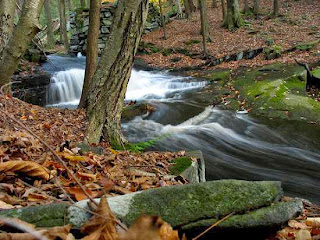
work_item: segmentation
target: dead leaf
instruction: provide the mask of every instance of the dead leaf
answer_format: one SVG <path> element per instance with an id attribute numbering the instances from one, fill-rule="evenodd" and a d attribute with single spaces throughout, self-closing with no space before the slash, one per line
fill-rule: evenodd
<path id="1" fill-rule="evenodd" d="M 14 208 L 14 206 L 10 204 L 8 204 L 5 202 L 0 200 L 0 210 L 3 209 L 10 209 Z"/>
<path id="2" fill-rule="evenodd" d="M 296 235 L 295 240 L 312 240 L 312 238 L 311 233 L 307 230 L 299 230 Z"/>
<path id="3" fill-rule="evenodd" d="M 306 223 L 306 225 L 313 227 L 320 227 L 320 218 L 307 218 Z"/>
<path id="4" fill-rule="evenodd" d="M 26 174 L 29 176 L 42 178 L 46 180 L 50 180 L 50 171 L 39 164 L 35 162 L 29 161 L 7 161 L 9 162 L 0 163 L 0 172 L 21 172 Z"/>

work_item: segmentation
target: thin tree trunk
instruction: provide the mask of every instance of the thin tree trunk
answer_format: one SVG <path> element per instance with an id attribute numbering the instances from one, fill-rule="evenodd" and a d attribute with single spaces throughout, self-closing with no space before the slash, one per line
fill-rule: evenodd
<path id="1" fill-rule="evenodd" d="M 86 0 L 80 0 L 80 2 L 81 8 L 85 8 L 86 6 Z"/>
<path id="2" fill-rule="evenodd" d="M 65 47 L 65 51 L 68 52 L 69 50 L 69 42 L 67 32 L 66 26 L 65 7 L 65 0 L 59 0 L 59 7 L 60 25 L 60 30 L 63 40 L 63 42 Z"/>
<path id="3" fill-rule="evenodd" d="M 225 20 L 227 13 L 226 14 L 226 9 L 225 0 L 221 0 L 221 4 L 222 10 L 223 22 Z"/>
<path id="4" fill-rule="evenodd" d="M 255 16 L 259 15 L 259 0 L 254 0 L 254 10 L 253 8 L 254 14 Z"/>
<path id="5" fill-rule="evenodd" d="M 44 6 L 45 14 L 47 25 L 47 47 L 51 49 L 52 48 L 54 47 L 55 43 L 54 35 L 53 30 L 52 21 L 50 5 L 50 0 L 45 0 L 44 2 Z"/>
<path id="6" fill-rule="evenodd" d="M 159 4 L 160 12 L 161 22 L 163 30 L 163 39 L 167 39 L 166 32 L 166 25 L 163 13 L 162 4 L 162 2 L 163 1 L 159 0 Z"/>
<path id="7" fill-rule="evenodd" d="M 241 17 L 238 0 L 227 0 L 227 15 L 224 21 L 224 26 L 229 29 L 242 27 L 241 26 L 243 25 L 243 21 Z"/>
<path id="8" fill-rule="evenodd" d="M 189 2 L 189 6 L 191 13 L 195 12 L 197 9 L 193 1 L 194 0 L 188 0 Z"/>
<path id="9" fill-rule="evenodd" d="M 11 82 L 12 75 L 18 66 L 19 62 L 21 58 L 24 54 L 27 49 L 29 44 L 40 29 L 39 17 L 42 9 L 44 0 L 27 0 L 23 6 L 23 10 L 17 25 L 15 28 L 11 37 L 2 53 L 0 64 L 0 86 Z"/>
<path id="10" fill-rule="evenodd" d="M 98 63 L 98 43 L 100 27 L 100 18 L 101 0 L 90 0 L 89 24 L 88 36 L 87 37 L 86 66 L 84 83 L 81 97 L 80 101 L 79 108 L 86 108 L 87 104 L 86 99 L 87 101 L 88 95 L 88 88 L 90 84 L 92 78 L 96 70 Z"/>
<path id="11" fill-rule="evenodd" d="M 208 21 L 206 11 L 206 0 L 199 0 L 200 15 L 201 19 L 201 29 L 203 41 L 203 52 L 204 56 L 208 56 L 207 41 L 209 34 L 208 29 Z"/>
<path id="12" fill-rule="evenodd" d="M 177 7 L 177 12 L 178 18 L 182 18 L 183 16 L 182 8 L 181 5 L 180 0 L 175 0 L 175 4 Z"/>
<path id="13" fill-rule="evenodd" d="M 185 10 L 186 18 L 190 18 L 191 14 L 190 6 L 189 5 L 189 1 L 188 0 L 184 0 L 184 4 Z"/>
<path id="14" fill-rule="evenodd" d="M 99 65 L 93 77 L 89 87 L 88 110 L 89 123 L 86 134 L 86 141 L 90 143 L 95 143 L 99 142 L 102 136 L 106 140 L 114 147 L 121 147 L 126 141 L 121 132 L 121 115 L 123 107 L 125 94 L 133 65 L 134 56 L 137 50 L 143 31 L 143 25 L 147 17 L 148 5 L 148 0 L 118 0 L 116 11 L 114 17 L 113 25 L 104 51 L 100 59 Z"/>
<path id="15" fill-rule="evenodd" d="M 74 11 L 74 7 L 73 0 L 67 0 L 69 11 L 72 12 Z"/>
<path id="16" fill-rule="evenodd" d="M 245 0 L 244 4 L 243 13 L 246 14 L 250 13 L 250 10 L 248 0 Z"/>
<path id="17" fill-rule="evenodd" d="M 273 6 L 274 4 L 273 14 L 275 17 L 279 16 L 279 1 L 278 0 L 274 0 L 273 4 L 274 2 Z"/>
<path id="18" fill-rule="evenodd" d="M 212 5 L 213 8 L 217 8 L 218 7 L 217 0 L 213 0 Z"/>
<path id="19" fill-rule="evenodd" d="M 1 60 L 1 55 L 3 50 L 7 44 L 11 36 L 13 31 L 14 17 L 15 7 L 16 9 L 15 1 L 11 0 L 1 0 L 0 3 L 0 58 Z"/>

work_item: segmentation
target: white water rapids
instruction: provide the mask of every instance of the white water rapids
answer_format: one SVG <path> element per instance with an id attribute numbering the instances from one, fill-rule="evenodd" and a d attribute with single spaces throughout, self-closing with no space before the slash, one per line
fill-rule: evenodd
<path id="1" fill-rule="evenodd" d="M 287 195 L 298 196 L 320 203 L 320 154 L 319 150 L 320 142 L 320 127 L 300 122 L 265 119 L 258 120 L 245 115 L 210 107 L 213 102 L 214 92 L 210 92 L 212 84 L 203 81 L 185 77 L 174 76 L 163 72 L 152 72 L 133 70 L 127 89 L 126 100 L 135 100 L 153 105 L 155 110 L 152 114 L 145 116 L 139 116 L 127 122 L 122 123 L 122 130 L 129 141 L 144 141 L 163 136 L 154 147 L 155 150 L 202 150 L 206 163 L 207 180 L 228 178 L 250 180 L 276 180 L 281 181 Z M 51 59 L 59 70 L 50 70 L 48 65 L 44 66 L 44 70 L 51 72 L 53 76 L 47 92 L 48 106 L 67 107 L 76 107 L 80 99 L 84 76 L 85 57 L 73 58 L 52 56 Z"/>

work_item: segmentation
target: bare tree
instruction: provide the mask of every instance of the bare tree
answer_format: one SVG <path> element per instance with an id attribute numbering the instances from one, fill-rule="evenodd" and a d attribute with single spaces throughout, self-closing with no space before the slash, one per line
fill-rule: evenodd
<path id="1" fill-rule="evenodd" d="M 226 9 L 225 0 L 221 0 L 221 6 L 222 10 L 223 20 L 225 19 L 227 14 Z"/>
<path id="2" fill-rule="evenodd" d="M 191 15 L 191 10 L 189 4 L 189 0 L 184 0 L 184 4 L 185 10 L 186 18 L 189 18 Z"/>
<path id="3" fill-rule="evenodd" d="M 177 12 L 178 18 L 182 18 L 183 16 L 182 8 L 181 5 L 180 0 L 175 0 L 175 4 L 177 7 Z"/>
<path id="4" fill-rule="evenodd" d="M 259 0 L 254 0 L 254 7 L 253 11 L 255 16 L 259 15 Z"/>
<path id="5" fill-rule="evenodd" d="M 279 16 L 279 0 L 274 0 L 273 3 L 274 7 L 273 5 L 273 14 L 275 17 Z"/>
<path id="6" fill-rule="evenodd" d="M 208 54 L 207 44 L 207 40 L 209 36 L 208 18 L 207 14 L 206 1 L 207 0 L 199 0 L 200 13 L 201 21 L 201 30 L 203 41 L 203 52 L 204 56 L 207 56 Z"/>
<path id="7" fill-rule="evenodd" d="M 87 112 L 89 119 L 89 123 L 86 135 L 86 141 L 92 143 L 96 143 L 100 141 L 101 137 L 106 140 L 114 147 L 121 147 L 126 141 L 121 131 L 121 115 L 123 107 L 125 94 L 133 65 L 134 56 L 137 50 L 143 31 L 143 25 L 147 16 L 148 0 L 118 0 L 116 11 L 114 15 L 113 25 L 104 51 L 100 59 L 99 64 L 90 84 L 89 88 L 88 105 Z"/>
<path id="8" fill-rule="evenodd" d="M 249 5 L 248 0 L 245 0 L 244 3 L 243 13 L 247 14 L 251 12 L 250 9 Z"/>
<path id="9" fill-rule="evenodd" d="M 218 7 L 217 2 L 217 0 L 213 0 L 212 5 L 213 8 L 217 8 Z"/>
<path id="10" fill-rule="evenodd" d="M 224 26 L 229 29 L 241 27 L 243 25 L 243 21 L 241 17 L 238 0 L 227 0 L 227 14 L 225 19 L 224 20 Z"/>
<path id="11" fill-rule="evenodd" d="M 83 90 L 80 101 L 79 108 L 84 108 L 87 106 L 88 88 L 90 84 L 92 78 L 96 70 L 98 63 L 98 43 L 100 28 L 100 18 L 101 0 L 90 0 L 89 24 L 87 40 L 86 63 L 85 76 Z"/>
<path id="12" fill-rule="evenodd" d="M 12 18 L 14 9 L 10 4 L 14 4 L 14 8 L 16 2 L 11 0 L 0 0 L 0 13 L 3 14 L 4 13 L 5 18 L 0 20 L 1 31 L 0 38 L 0 86 L 4 85 L 11 82 L 12 75 L 18 66 L 19 62 L 21 58 L 24 54 L 27 49 L 29 44 L 40 29 L 39 17 L 43 6 L 44 0 L 31 0 L 25 1 L 23 6 L 22 13 L 17 24 L 12 34 L 12 26 L 13 22 Z"/>
<path id="13" fill-rule="evenodd" d="M 67 32 L 66 25 L 66 21 L 65 12 L 66 14 L 65 7 L 65 0 L 59 0 L 59 7 L 60 25 L 60 31 L 65 48 L 65 51 L 68 52 L 69 50 L 69 42 Z"/>
<path id="14" fill-rule="evenodd" d="M 80 2 L 81 8 L 85 8 L 86 6 L 86 0 L 80 0 Z"/>
<path id="15" fill-rule="evenodd" d="M 53 48 L 55 44 L 54 33 L 53 34 L 52 18 L 51 13 L 50 0 L 45 0 L 44 3 L 44 7 L 46 20 L 47 26 L 47 47 L 49 48 Z"/>
<path id="16" fill-rule="evenodd" d="M 160 14 L 161 19 L 161 23 L 163 31 L 163 39 L 167 39 L 166 32 L 166 25 L 164 17 L 162 5 L 162 1 L 161 0 L 157 1 L 159 2 Z"/>

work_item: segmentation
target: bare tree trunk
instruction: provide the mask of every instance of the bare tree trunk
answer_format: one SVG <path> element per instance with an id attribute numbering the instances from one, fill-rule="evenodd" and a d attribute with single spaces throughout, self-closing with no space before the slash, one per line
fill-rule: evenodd
<path id="1" fill-rule="evenodd" d="M 69 11 L 72 12 L 74 11 L 74 7 L 73 0 L 67 0 Z"/>
<path id="2" fill-rule="evenodd" d="M 248 0 L 245 0 L 244 3 L 243 13 L 247 14 L 251 12 L 250 11 Z"/>
<path id="3" fill-rule="evenodd" d="M 47 47 L 51 49 L 52 48 L 54 47 L 55 43 L 54 35 L 53 30 L 52 21 L 50 5 L 50 0 L 45 0 L 44 2 L 44 6 L 45 14 L 47 25 Z"/>
<path id="4" fill-rule="evenodd" d="M 165 21 L 163 13 L 162 5 L 162 1 L 160 0 L 159 1 L 159 6 L 160 10 L 161 22 L 163 30 L 163 39 L 167 39 L 166 32 L 166 28 Z"/>
<path id="5" fill-rule="evenodd" d="M 213 0 L 212 5 L 213 8 L 217 8 L 218 7 L 217 2 L 217 0 Z"/>
<path id="6" fill-rule="evenodd" d="M 274 4 L 273 14 L 275 17 L 279 16 L 279 1 L 278 0 L 274 0 L 273 4 L 274 2 L 273 6 Z"/>
<path id="7" fill-rule="evenodd" d="M 254 10 L 253 8 L 254 14 L 255 16 L 259 15 L 259 0 L 254 0 Z"/>
<path id="8" fill-rule="evenodd" d="M 0 3 L 0 58 L 2 53 L 2 52 L 5 47 L 7 44 L 11 36 L 13 31 L 14 17 L 15 7 L 16 9 L 15 1 L 11 0 L 1 0 Z"/>
<path id="9" fill-rule="evenodd" d="M 86 6 L 86 0 L 80 0 L 80 2 L 81 8 L 85 8 Z"/>
<path id="10" fill-rule="evenodd" d="M 191 13 L 195 12 L 197 9 L 193 1 L 194 0 L 188 0 L 189 2 L 189 6 Z"/>
<path id="11" fill-rule="evenodd" d="M 17 25 L 14 30 L 12 35 L 5 48 L 2 52 L 2 55 L 0 61 L 0 86 L 11 82 L 12 75 L 18 66 L 20 60 L 23 55 L 27 49 L 29 44 L 40 29 L 39 17 L 42 9 L 44 0 L 29 0 L 24 2 L 22 13 Z"/>
<path id="12" fill-rule="evenodd" d="M 87 37 L 86 66 L 84 83 L 81 97 L 80 101 L 79 108 L 86 108 L 87 104 L 88 92 L 88 88 L 90 84 L 92 78 L 96 70 L 98 63 L 98 43 L 100 27 L 100 18 L 101 0 L 90 0 L 89 24 L 88 36 Z"/>
<path id="13" fill-rule="evenodd" d="M 63 40 L 64 45 L 65 47 L 65 51 L 68 52 L 69 50 L 69 42 L 67 32 L 66 25 L 65 8 L 65 0 L 59 0 L 59 7 L 60 25 L 60 30 Z"/>
<path id="14" fill-rule="evenodd" d="M 184 4 L 185 10 L 186 18 L 190 18 L 191 14 L 191 10 L 189 4 L 189 0 L 184 0 Z"/>
<path id="15" fill-rule="evenodd" d="M 180 0 L 175 0 L 175 4 L 177 7 L 177 12 L 178 18 L 182 18 L 183 16 L 182 8 L 181 5 Z"/>
<path id="16" fill-rule="evenodd" d="M 225 20 L 227 13 L 226 14 L 226 9 L 225 0 L 221 0 L 222 13 L 223 17 L 223 22 Z"/>
<path id="17" fill-rule="evenodd" d="M 90 94 L 88 100 L 88 111 L 89 123 L 86 135 L 86 141 L 90 143 L 96 143 L 100 141 L 101 136 L 106 140 L 114 147 L 121 147 L 126 141 L 121 131 L 121 117 L 127 85 L 130 77 L 133 64 L 134 56 L 137 50 L 143 31 L 143 26 L 147 16 L 148 6 L 148 0 L 118 0 L 116 11 L 114 17 L 113 25 L 104 51 L 100 59 L 99 64 L 90 84 L 89 89 Z"/>
<path id="18" fill-rule="evenodd" d="M 200 13 L 201 21 L 201 29 L 203 41 L 203 52 L 204 56 L 208 56 L 207 41 L 209 35 L 209 31 L 207 15 L 206 11 L 206 0 L 199 0 Z"/>
<path id="19" fill-rule="evenodd" d="M 229 29 L 242 27 L 241 26 L 243 25 L 243 21 L 241 17 L 238 0 L 227 0 L 227 15 L 224 21 L 224 26 Z"/>

